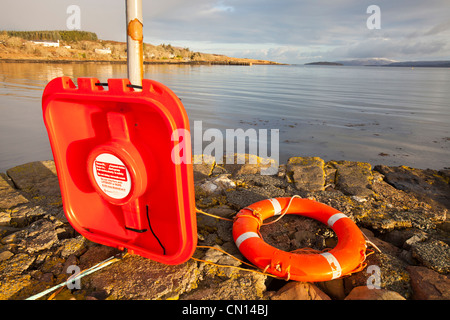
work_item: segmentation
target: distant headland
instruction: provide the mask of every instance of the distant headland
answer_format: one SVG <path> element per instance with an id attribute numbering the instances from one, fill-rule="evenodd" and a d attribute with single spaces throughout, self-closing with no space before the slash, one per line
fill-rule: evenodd
<path id="1" fill-rule="evenodd" d="M 398 61 L 381 58 L 373 58 L 369 59 L 359 59 L 347 60 L 331 62 L 325 61 L 317 62 L 305 63 L 305 65 L 319 65 L 342 66 L 367 66 L 400 67 L 437 67 L 446 68 L 450 67 L 450 61 L 446 60 L 442 61 L 406 61 L 402 62 Z"/>
<path id="2" fill-rule="evenodd" d="M 311 63 L 307 63 L 304 65 L 324 65 L 339 66 L 343 66 L 343 64 L 342 63 L 334 62 L 313 62 Z"/>
<path id="3" fill-rule="evenodd" d="M 80 63 L 84 62 L 107 63 L 127 63 L 126 42 L 122 42 L 98 39 L 96 33 L 84 31 L 59 31 L 0 31 L 0 62 L 26 62 L 49 63 Z M 270 65 L 279 63 L 272 61 L 255 59 L 230 57 L 220 54 L 211 54 L 192 51 L 188 48 L 176 47 L 169 44 L 152 45 L 148 43 L 143 43 L 143 64 L 212 64 L 235 65 L 253 65 L 259 64 Z"/>

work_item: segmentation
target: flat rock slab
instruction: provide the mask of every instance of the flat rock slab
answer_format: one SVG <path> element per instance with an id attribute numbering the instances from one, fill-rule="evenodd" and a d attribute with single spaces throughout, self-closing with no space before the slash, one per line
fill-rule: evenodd
<path id="1" fill-rule="evenodd" d="M 100 272 L 90 275 L 87 279 L 88 285 L 96 291 L 104 291 L 109 297 L 109 299 L 123 299 L 127 300 L 132 299 L 136 300 L 149 299 L 161 299 L 178 298 L 178 296 L 186 291 L 190 290 L 197 280 L 196 263 L 191 260 L 183 264 L 174 266 L 161 264 L 135 255 L 131 255 L 123 258 L 123 260 L 114 264 Z"/>
<path id="2" fill-rule="evenodd" d="M 316 285 L 306 282 L 290 282 L 284 286 L 273 295 L 271 297 L 272 300 L 332 300 L 329 296 L 320 290 Z"/>
<path id="3" fill-rule="evenodd" d="M 360 197 L 368 197 L 374 194 L 371 188 L 373 177 L 371 166 L 370 163 L 346 161 L 330 161 L 326 165 L 336 169 L 335 178 L 335 184 L 337 189 L 348 195 Z"/>
<path id="4" fill-rule="evenodd" d="M 19 205 L 28 203 L 29 201 L 16 189 L 11 185 L 12 181 L 4 174 L 0 174 L 0 210 L 5 209 L 9 209 Z"/>
<path id="5" fill-rule="evenodd" d="M 288 177 L 294 182 L 295 186 L 298 190 L 307 191 L 320 191 L 324 190 L 325 184 L 325 174 L 324 169 L 325 161 L 318 157 L 293 157 L 288 160 L 286 167 L 286 172 Z"/>
<path id="6" fill-rule="evenodd" d="M 48 196 L 60 196 L 60 192 L 57 174 L 55 165 L 53 161 L 37 161 L 18 166 L 7 170 L 7 174 L 12 180 L 18 189 L 35 195 Z"/>
<path id="7" fill-rule="evenodd" d="M 370 288 L 366 286 L 358 286 L 360 287 L 355 287 L 345 299 L 346 300 L 404 300 L 406 299 L 396 292 L 384 289 L 378 289 Z"/>
<path id="8" fill-rule="evenodd" d="M 450 249 L 447 243 L 433 239 L 426 241 L 422 242 L 422 241 L 415 242 L 411 247 L 412 256 L 422 263 L 425 266 L 439 273 L 446 274 L 450 272 Z"/>
<path id="9" fill-rule="evenodd" d="M 416 300 L 450 300 L 450 279 L 449 275 L 443 275 L 436 272 L 425 267 L 419 266 L 408 266 L 407 269 L 410 275 L 411 279 L 411 283 L 414 293 L 412 298 Z"/>

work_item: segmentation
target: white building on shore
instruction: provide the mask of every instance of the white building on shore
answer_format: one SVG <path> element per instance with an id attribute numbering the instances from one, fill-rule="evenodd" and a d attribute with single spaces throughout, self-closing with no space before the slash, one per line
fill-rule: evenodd
<path id="1" fill-rule="evenodd" d="M 111 49 L 109 48 L 104 48 L 102 49 L 95 49 L 95 53 L 100 54 L 111 54 Z"/>
<path id="2" fill-rule="evenodd" d="M 41 45 L 45 47 L 59 47 L 60 45 L 59 40 L 56 41 L 58 42 L 48 41 L 30 41 L 34 44 L 37 45 Z"/>

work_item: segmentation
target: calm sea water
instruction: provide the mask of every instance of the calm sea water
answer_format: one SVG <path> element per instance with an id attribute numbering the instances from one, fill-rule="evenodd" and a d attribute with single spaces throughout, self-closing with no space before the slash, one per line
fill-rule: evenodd
<path id="1" fill-rule="evenodd" d="M 187 111 L 192 127 L 194 121 L 202 121 L 202 129 L 217 128 L 223 131 L 227 129 L 279 129 L 279 140 L 280 162 L 284 163 L 290 156 L 318 156 L 326 160 L 341 160 L 366 161 L 372 164 L 407 165 L 412 167 L 441 169 L 450 166 L 450 70 L 433 68 L 344 67 L 330 66 L 205 66 L 151 65 L 145 67 L 145 78 L 157 80 L 171 88 L 181 99 Z M 126 78 L 126 65 L 92 64 L 56 64 L 0 63 L 0 172 L 17 165 L 32 161 L 53 159 L 41 113 L 41 98 L 44 87 L 51 79 L 61 76 L 68 76 L 75 80 L 79 77 L 98 77 L 102 82 L 110 78 Z"/>

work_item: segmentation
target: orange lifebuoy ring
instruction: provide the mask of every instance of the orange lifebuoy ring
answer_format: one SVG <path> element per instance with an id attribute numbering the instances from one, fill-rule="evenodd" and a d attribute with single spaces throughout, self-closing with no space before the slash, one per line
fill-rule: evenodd
<path id="1" fill-rule="evenodd" d="M 352 220 L 342 213 L 331 207 L 313 200 L 287 197 L 264 200 L 253 204 L 239 211 L 234 221 L 233 228 L 233 240 L 242 254 L 257 267 L 282 278 L 309 282 L 328 281 L 360 270 L 366 257 L 366 242 L 363 234 Z M 264 242 L 258 231 L 264 220 L 280 213 L 287 214 L 296 214 L 312 218 L 321 222 L 333 229 L 339 239 L 336 247 L 327 252 L 299 254 L 280 250 Z"/>

